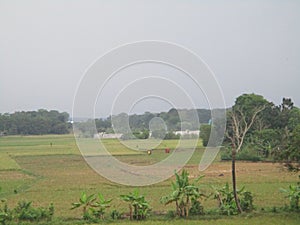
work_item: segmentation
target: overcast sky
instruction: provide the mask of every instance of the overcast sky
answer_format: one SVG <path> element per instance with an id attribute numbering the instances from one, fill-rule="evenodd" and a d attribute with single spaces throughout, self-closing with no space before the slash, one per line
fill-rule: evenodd
<path id="1" fill-rule="evenodd" d="M 258 93 L 276 104 L 280 104 L 282 97 L 291 97 L 297 106 L 300 106 L 300 1 L 293 0 L 277 1 L 227 1 L 196 1 L 188 0 L 152 1 L 130 0 L 68 1 L 64 0 L 34 1 L 0 0 L 0 113 L 23 110 L 54 109 L 71 113 L 74 95 L 81 79 L 88 66 L 100 56 L 118 46 L 142 40 L 160 40 L 179 44 L 191 50 L 201 57 L 214 73 L 223 91 L 226 106 L 231 106 L 237 96 L 243 93 Z M 169 105 L 156 100 L 152 101 L 153 111 L 165 110 Z M 148 100 L 137 106 L 137 112 L 151 110 Z M 149 71 L 138 67 L 135 72 L 149 75 Z M 172 70 L 161 69 L 161 73 L 168 74 L 172 78 Z M 199 100 L 197 107 L 208 107 Z M 159 68 L 154 66 L 152 73 L 159 73 Z M 122 85 L 116 85 L 114 89 L 122 89 Z M 102 102 L 100 107 L 104 107 L 108 103 Z M 184 104 L 177 107 L 186 107 Z M 188 91 L 193 92 L 192 88 Z"/>

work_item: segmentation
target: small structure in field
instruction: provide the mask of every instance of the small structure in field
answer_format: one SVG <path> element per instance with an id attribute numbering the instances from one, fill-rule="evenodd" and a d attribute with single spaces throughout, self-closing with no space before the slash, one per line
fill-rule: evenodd
<path id="1" fill-rule="evenodd" d="M 123 134 L 121 133 L 108 133 L 102 132 L 97 134 L 96 135 L 95 133 L 94 138 L 107 139 L 119 139 L 121 138 Z"/>

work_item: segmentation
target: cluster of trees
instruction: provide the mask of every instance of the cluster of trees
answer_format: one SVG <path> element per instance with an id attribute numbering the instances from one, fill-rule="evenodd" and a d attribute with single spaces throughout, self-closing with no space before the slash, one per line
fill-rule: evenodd
<path id="1" fill-rule="evenodd" d="M 282 103 L 278 106 L 262 97 L 264 96 L 253 94 L 243 94 L 237 98 L 233 107 L 227 110 L 227 116 L 226 135 L 224 145 L 230 149 L 232 148 L 236 149 L 237 158 L 244 156 L 242 159 L 253 158 L 268 159 L 284 161 L 287 165 L 292 166 L 292 162 L 300 162 L 300 109 L 296 107 L 290 98 L 283 98 Z M 211 127 L 210 125 L 202 125 L 200 129 L 200 136 L 203 140 L 204 146 L 208 143 Z M 223 155 L 224 159 L 229 155 L 228 159 L 231 159 L 231 151 L 229 151 Z"/>
<path id="2" fill-rule="evenodd" d="M 254 94 L 243 94 L 237 98 L 233 107 L 227 112 L 226 143 L 230 145 L 232 166 L 232 180 L 233 194 L 238 211 L 242 212 L 243 210 L 238 196 L 236 180 L 236 167 L 235 162 L 237 155 L 239 152 L 255 150 L 267 158 L 271 155 L 275 160 L 284 161 L 290 170 L 294 170 L 299 171 L 300 167 L 300 148 L 299 144 L 300 140 L 300 109 L 295 106 L 290 98 L 283 98 L 282 102 L 279 106 L 275 106 L 274 103 L 268 101 L 262 96 Z"/>
<path id="3" fill-rule="evenodd" d="M 104 119 L 102 118 L 94 120 L 90 119 L 84 122 L 75 122 L 75 127 L 81 132 L 84 137 L 92 137 L 96 132 L 101 133 L 101 132 L 110 133 L 122 133 L 124 139 L 145 139 L 149 138 L 151 131 L 151 136 L 155 138 L 174 139 L 179 139 L 180 135 L 174 134 L 174 131 L 181 130 L 199 130 L 199 126 L 193 122 L 192 118 L 194 117 L 194 110 L 182 109 L 176 109 L 172 108 L 167 112 L 153 113 L 149 112 L 139 115 L 136 114 L 130 115 L 123 113 L 116 115 L 110 116 Z M 197 109 L 197 115 L 200 123 L 208 123 L 211 118 L 211 110 L 205 109 Z M 149 126 L 153 118 L 161 118 L 166 126 L 167 130 L 160 124 L 155 124 L 157 125 L 154 129 L 150 130 Z M 129 121 L 130 130 L 123 126 L 123 122 Z M 94 122 L 96 126 L 96 130 L 94 130 Z"/>
<path id="4" fill-rule="evenodd" d="M 0 135 L 31 135 L 54 134 L 62 134 L 69 133 L 70 125 L 68 122 L 69 118 L 69 114 L 65 112 L 61 113 L 55 110 L 48 111 L 43 109 L 36 111 L 20 112 L 0 114 Z"/>

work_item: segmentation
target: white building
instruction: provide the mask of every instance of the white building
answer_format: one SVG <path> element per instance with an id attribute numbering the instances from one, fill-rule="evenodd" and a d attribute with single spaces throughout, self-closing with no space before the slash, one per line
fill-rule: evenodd
<path id="1" fill-rule="evenodd" d="M 176 131 L 174 132 L 177 136 L 178 134 L 182 136 L 187 135 L 195 135 L 199 136 L 200 132 L 200 130 L 196 130 L 190 131 L 191 130 L 187 130 L 183 131 Z"/>
<path id="2" fill-rule="evenodd" d="M 117 139 L 121 138 L 123 134 L 119 133 L 108 133 L 102 132 L 97 134 L 96 135 L 95 133 L 94 138 L 109 139 Z"/>

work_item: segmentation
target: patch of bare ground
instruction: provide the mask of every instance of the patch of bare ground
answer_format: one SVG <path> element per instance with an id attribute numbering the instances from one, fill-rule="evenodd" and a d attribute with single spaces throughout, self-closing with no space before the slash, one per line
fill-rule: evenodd
<path id="1" fill-rule="evenodd" d="M 23 171 L 19 170 L 11 170 L 7 171 L 0 171 L 0 180 L 18 180 L 31 179 L 35 179 L 35 177 L 25 173 Z"/>

